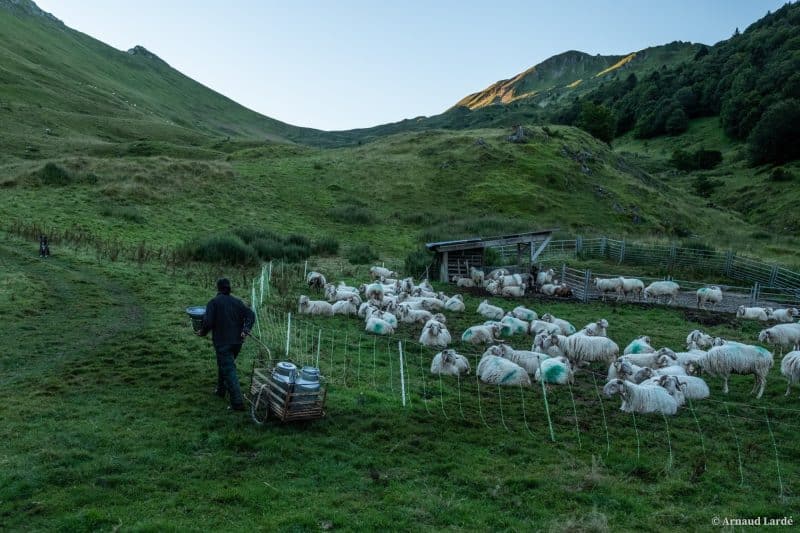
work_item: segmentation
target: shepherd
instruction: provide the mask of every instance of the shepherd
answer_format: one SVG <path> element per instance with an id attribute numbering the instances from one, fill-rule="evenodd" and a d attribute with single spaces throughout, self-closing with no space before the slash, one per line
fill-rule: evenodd
<path id="1" fill-rule="evenodd" d="M 202 326 L 197 332 L 197 336 L 206 336 L 208 332 L 212 331 L 212 339 L 216 354 L 218 371 L 217 387 L 213 393 L 224 399 L 227 392 L 230 402 L 229 410 L 243 411 L 245 407 L 239 383 L 235 361 L 241 350 L 245 337 L 249 334 L 255 320 L 255 313 L 239 299 L 232 296 L 230 281 L 226 278 L 220 278 L 217 282 L 218 294 L 212 299 L 207 304 Z"/>

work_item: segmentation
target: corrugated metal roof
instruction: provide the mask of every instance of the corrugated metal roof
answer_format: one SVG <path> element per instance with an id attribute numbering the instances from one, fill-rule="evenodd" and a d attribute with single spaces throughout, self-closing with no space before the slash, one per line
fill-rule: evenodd
<path id="1" fill-rule="evenodd" d="M 546 235 L 555 232 L 559 228 L 548 229 L 522 233 L 490 237 L 475 237 L 466 239 L 426 243 L 426 249 L 433 250 L 441 246 L 448 246 L 474 243 L 477 244 L 488 241 L 492 241 L 508 239 L 515 239 L 528 236 Z M 482 246 L 476 246 L 476 248 L 480 248 Z"/>

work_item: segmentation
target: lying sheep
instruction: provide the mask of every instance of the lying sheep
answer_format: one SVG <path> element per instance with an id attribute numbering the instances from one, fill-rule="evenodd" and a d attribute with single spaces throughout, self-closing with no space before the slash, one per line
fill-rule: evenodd
<path id="1" fill-rule="evenodd" d="M 548 284 L 542 285 L 539 289 L 542 294 L 549 296 L 554 296 L 560 285 L 549 283 Z"/>
<path id="2" fill-rule="evenodd" d="M 320 272 L 312 271 L 307 274 L 306 279 L 309 288 L 318 290 L 322 290 L 325 286 L 327 282 L 324 276 Z"/>
<path id="3" fill-rule="evenodd" d="M 487 318 L 493 320 L 501 320 L 505 313 L 502 308 L 489 304 L 487 300 L 483 300 L 479 305 L 477 309 L 478 313 Z"/>
<path id="4" fill-rule="evenodd" d="M 641 300 L 644 288 L 644 284 L 641 280 L 634 278 L 628 278 L 620 277 L 621 291 L 625 298 L 627 299 L 628 295 L 633 295 L 637 300 Z"/>
<path id="5" fill-rule="evenodd" d="M 642 413 L 658 413 L 666 415 L 673 415 L 677 412 L 678 406 L 677 401 L 663 387 L 640 385 L 627 381 L 617 379 L 607 383 L 603 389 L 603 393 L 608 397 L 618 393 L 622 399 L 621 410 L 625 412 Z"/>
<path id="6" fill-rule="evenodd" d="M 602 295 L 602 300 L 605 301 L 606 295 L 609 293 L 617 293 L 617 300 L 621 300 L 622 288 L 622 278 L 610 278 L 606 279 L 598 278 L 594 278 L 593 280 L 595 287 Z"/>
<path id="7" fill-rule="evenodd" d="M 779 324 L 767 329 L 761 331 L 758 337 L 758 341 L 780 346 L 783 349 L 796 350 L 800 349 L 800 323 L 792 323 L 790 324 Z"/>
<path id="8" fill-rule="evenodd" d="M 503 268 L 499 268 L 491 271 L 486 278 L 492 280 L 500 280 L 504 276 L 511 274 L 507 269 Z"/>
<path id="9" fill-rule="evenodd" d="M 710 395 L 710 391 L 706 382 L 701 378 L 687 375 L 687 376 L 679 375 L 681 376 L 658 376 L 659 382 L 666 383 L 670 378 L 674 378 L 677 385 L 683 393 L 684 397 L 691 400 L 698 400 L 708 398 Z"/>
<path id="10" fill-rule="evenodd" d="M 521 386 L 530 387 L 531 383 L 529 375 L 523 368 L 509 360 L 501 357 L 490 355 L 485 355 L 480 360 L 477 369 L 477 373 L 480 380 L 488 384 L 512 386 Z"/>
<path id="11" fill-rule="evenodd" d="M 649 336 L 640 336 L 632 341 L 623 351 L 623 355 L 634 354 L 641 354 L 652 353 L 656 351 L 651 345 L 651 340 Z"/>
<path id="12" fill-rule="evenodd" d="M 505 336 L 524 335 L 528 333 L 529 329 L 529 323 L 514 317 L 508 314 L 500 320 L 502 326 L 501 335 Z"/>
<path id="13" fill-rule="evenodd" d="M 517 350 L 506 344 L 500 344 L 492 345 L 485 351 L 483 355 L 492 355 L 502 357 L 515 363 L 525 369 L 528 374 L 533 375 L 541 362 L 550 357 L 544 354 L 531 351 Z"/>
<path id="14" fill-rule="evenodd" d="M 475 281 L 470 278 L 460 277 L 455 277 L 454 281 L 455 281 L 456 286 L 460 287 L 471 288 L 476 287 Z"/>
<path id="15" fill-rule="evenodd" d="M 364 291 L 365 299 L 372 301 L 380 302 L 383 298 L 385 289 L 383 285 L 379 283 L 373 283 L 365 286 Z"/>
<path id="16" fill-rule="evenodd" d="M 391 325 L 394 329 L 398 329 L 398 320 L 394 314 L 385 311 L 378 310 L 367 314 L 367 320 L 371 317 L 375 317 L 385 321 Z"/>
<path id="17" fill-rule="evenodd" d="M 796 383 L 800 382 L 800 351 L 793 351 L 786 354 L 781 361 L 781 374 L 787 378 L 788 383 L 787 386 L 786 395 L 787 397 L 790 393 L 791 386 Z"/>
<path id="18" fill-rule="evenodd" d="M 365 330 L 367 332 L 379 335 L 388 335 L 394 333 L 394 327 L 388 322 L 374 316 L 367 319 Z"/>
<path id="19" fill-rule="evenodd" d="M 358 293 L 352 292 L 348 290 L 341 290 L 331 284 L 327 284 L 325 291 L 325 295 L 329 303 L 334 303 L 338 301 L 346 301 L 352 298 L 356 298 L 357 304 L 355 305 L 361 305 L 361 299 Z"/>
<path id="20" fill-rule="evenodd" d="M 519 286 L 503 286 L 500 291 L 500 295 L 508 297 L 522 297 L 525 295 L 526 287 L 524 284 Z"/>
<path id="21" fill-rule="evenodd" d="M 737 318 L 753 320 L 768 321 L 772 314 L 768 308 L 756 307 L 748 307 L 741 305 L 737 310 L 736 314 Z"/>
<path id="22" fill-rule="evenodd" d="M 398 314 L 401 322 L 408 323 L 419 323 L 423 324 L 432 319 L 433 315 L 431 312 L 423 309 L 411 309 L 407 307 L 400 306 L 398 309 Z"/>
<path id="23" fill-rule="evenodd" d="M 377 266 L 372 266 L 369 271 L 372 279 L 380 279 L 381 277 L 388 278 L 397 278 L 398 274 L 395 272 L 383 267 Z"/>
<path id="24" fill-rule="evenodd" d="M 714 308 L 723 301 L 723 291 L 717 286 L 712 286 L 710 287 L 705 287 L 698 289 L 696 293 L 697 297 L 697 307 L 700 309 L 706 309 L 706 304 L 710 303 Z"/>
<path id="25" fill-rule="evenodd" d="M 522 275 L 518 274 L 512 274 L 508 275 L 504 275 L 497 278 L 496 279 L 501 282 L 503 287 L 522 286 L 524 282 Z"/>
<path id="26" fill-rule="evenodd" d="M 766 384 L 766 378 L 773 364 L 773 357 L 772 353 L 761 347 L 736 343 L 727 343 L 710 349 L 707 354 L 704 369 L 711 375 L 721 376 L 724 381 L 723 393 L 728 393 L 728 381 L 730 374 L 754 374 L 755 382 L 752 393 L 758 390 L 756 398 L 761 398 Z"/>
<path id="27" fill-rule="evenodd" d="M 419 339 L 419 343 L 425 346 L 434 347 L 439 347 L 444 348 L 452 342 L 452 339 L 450 334 L 446 327 L 441 323 L 435 320 L 431 320 L 427 322 L 422 331 Z"/>
<path id="28" fill-rule="evenodd" d="M 453 295 L 444 305 L 444 309 L 453 312 L 461 312 L 465 311 L 465 306 L 461 295 Z"/>
<path id="29" fill-rule="evenodd" d="M 303 295 L 299 297 L 298 304 L 298 313 L 305 314 L 327 316 L 333 316 L 333 307 L 330 303 L 323 301 L 313 301 L 308 298 L 308 296 Z"/>
<path id="30" fill-rule="evenodd" d="M 658 281 L 652 283 L 645 288 L 643 292 L 644 300 L 647 300 L 652 297 L 658 302 L 663 297 L 670 296 L 667 305 L 673 304 L 678 295 L 681 287 L 676 283 L 671 281 Z"/>
<path id="31" fill-rule="evenodd" d="M 555 325 L 559 328 L 561 334 L 565 336 L 574 334 L 576 331 L 575 327 L 567 321 L 556 317 L 549 313 L 545 313 L 541 318 L 542 321 L 548 322 Z"/>
<path id="32" fill-rule="evenodd" d="M 462 335 L 461 340 L 468 343 L 475 344 L 486 344 L 494 342 L 499 337 L 501 329 L 501 326 L 498 322 L 497 324 L 487 325 L 472 326 L 466 329 Z"/>
<path id="33" fill-rule="evenodd" d="M 606 337 L 609 324 L 606 319 L 601 319 L 599 320 L 588 324 L 581 329 L 579 333 L 590 336 L 599 336 Z"/>
<path id="34" fill-rule="evenodd" d="M 564 283 L 561 283 L 557 285 L 553 295 L 557 297 L 563 298 L 572 297 L 573 295 L 572 289 Z"/>
<path id="35" fill-rule="evenodd" d="M 634 375 L 641 370 L 641 367 L 632 363 L 623 357 L 621 357 L 612 363 L 609 367 L 607 375 L 607 381 L 614 379 L 633 380 Z"/>
<path id="36" fill-rule="evenodd" d="M 778 322 L 785 323 L 792 323 L 796 317 L 800 314 L 796 308 L 789 308 L 785 309 L 781 309 L 773 310 L 770 318 Z"/>
<path id="37" fill-rule="evenodd" d="M 535 335 L 532 349 L 537 352 L 544 353 L 552 357 L 565 356 L 564 351 L 556 345 L 551 342 L 551 333 L 547 332 L 542 332 Z"/>
<path id="38" fill-rule="evenodd" d="M 670 358 L 671 364 L 677 362 L 674 358 L 674 352 L 668 349 L 662 349 L 654 352 L 634 354 L 626 354 L 621 357 L 626 360 L 627 360 L 636 365 L 642 367 L 647 367 L 656 368 L 660 359 L 665 358 Z"/>
<path id="39" fill-rule="evenodd" d="M 454 349 L 446 349 L 436 354 L 433 359 L 431 365 L 431 373 L 435 375 L 447 375 L 456 377 L 470 373 L 471 368 L 468 359 L 462 355 L 458 354 Z"/>
<path id="40" fill-rule="evenodd" d="M 691 350 L 693 346 L 700 349 L 707 349 L 712 347 L 713 339 L 710 335 L 706 334 L 699 330 L 694 330 L 686 337 L 687 350 Z"/>
<path id="41" fill-rule="evenodd" d="M 619 354 L 619 348 L 612 340 L 605 337 L 597 337 L 576 334 L 568 337 L 560 335 L 551 335 L 551 343 L 562 349 L 565 355 L 572 363 L 577 364 L 585 362 L 589 363 L 599 361 L 609 363 L 616 359 Z"/>
<path id="42" fill-rule="evenodd" d="M 524 320 L 529 322 L 538 318 L 538 316 L 536 312 L 525 307 L 521 306 L 517 306 L 511 311 L 511 315 L 521 320 Z"/>
<path id="43" fill-rule="evenodd" d="M 534 320 L 529 323 L 528 333 L 533 336 L 538 335 L 542 333 L 546 333 L 550 335 L 555 334 L 561 334 L 561 328 L 555 324 L 541 320 Z"/>
<path id="44" fill-rule="evenodd" d="M 533 378 L 537 381 L 543 381 L 548 384 L 558 384 L 562 385 L 569 384 L 574 384 L 574 373 L 571 365 L 568 359 L 563 357 L 548 358 L 542 360 L 540 366 L 536 370 Z"/>
<path id="45" fill-rule="evenodd" d="M 350 300 L 338 301 L 332 305 L 333 315 L 343 315 L 347 316 L 352 315 L 357 315 L 358 309 L 355 303 L 355 299 L 348 299 Z"/>

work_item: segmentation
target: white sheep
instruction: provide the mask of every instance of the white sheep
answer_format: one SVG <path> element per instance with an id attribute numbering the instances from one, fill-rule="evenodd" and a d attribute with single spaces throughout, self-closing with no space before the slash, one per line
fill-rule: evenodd
<path id="1" fill-rule="evenodd" d="M 590 323 L 583 327 L 579 332 L 585 335 L 592 336 L 599 336 L 606 337 L 609 324 L 606 319 L 601 319 L 595 322 Z"/>
<path id="2" fill-rule="evenodd" d="M 405 323 L 419 323 L 423 324 L 432 319 L 433 315 L 431 312 L 423 309 L 412 309 L 407 307 L 399 306 L 398 313 L 401 321 Z"/>
<path id="3" fill-rule="evenodd" d="M 352 315 L 357 315 L 358 309 L 353 298 L 348 300 L 340 301 L 335 302 L 332 306 L 333 314 L 343 315 L 347 316 Z"/>
<path id="4" fill-rule="evenodd" d="M 483 355 L 492 355 L 505 358 L 517 364 L 526 370 L 530 375 L 533 375 L 541 362 L 550 357 L 545 354 L 531 351 L 517 350 L 506 344 L 501 344 L 492 345 L 485 351 Z"/>
<path id="5" fill-rule="evenodd" d="M 564 356 L 565 355 L 562 349 L 555 345 L 551 341 L 551 333 L 547 332 L 542 332 L 535 335 L 532 349 L 537 352 L 544 353 L 552 357 Z"/>
<path id="6" fill-rule="evenodd" d="M 419 343 L 425 346 L 444 348 L 452 342 L 452 339 L 450 334 L 446 327 L 441 323 L 435 320 L 430 320 L 424 326 L 419 339 Z"/>
<path id="7" fill-rule="evenodd" d="M 657 378 L 662 384 L 667 382 L 670 378 L 674 379 L 676 384 L 680 389 L 686 399 L 697 400 L 708 398 L 710 395 L 710 391 L 708 385 L 702 378 L 686 375 L 670 376 L 662 375 Z"/>
<path id="8" fill-rule="evenodd" d="M 562 357 L 549 358 L 541 360 L 540 366 L 536 370 L 533 378 L 537 381 L 544 381 L 544 383 L 565 385 L 574 383 L 574 374 L 572 366 L 567 358 L 562 356 Z"/>
<path id="9" fill-rule="evenodd" d="M 298 304 L 298 313 L 303 314 L 329 316 L 333 316 L 333 307 L 330 303 L 323 301 L 313 301 L 308 298 L 308 296 L 303 295 L 299 297 Z"/>
<path id="10" fill-rule="evenodd" d="M 723 301 L 723 294 L 721 288 L 717 286 L 712 286 L 710 287 L 705 287 L 698 289 L 696 293 L 697 297 L 697 307 L 701 309 L 706 309 L 706 304 L 711 303 L 714 308 Z"/>
<path id="11" fill-rule="evenodd" d="M 376 310 L 367 314 L 367 320 L 371 317 L 378 318 L 387 322 L 395 329 L 397 329 L 399 324 L 397 318 L 394 314 L 384 311 Z"/>
<path id="12" fill-rule="evenodd" d="M 340 281 L 338 285 L 336 286 L 337 290 L 358 293 L 358 289 L 357 288 L 352 286 L 348 286 L 344 281 Z"/>
<path id="13" fill-rule="evenodd" d="M 722 377 L 724 381 L 723 393 L 728 393 L 728 381 L 730 374 L 754 374 L 755 382 L 752 393 L 758 390 L 757 399 L 762 396 L 766 383 L 766 378 L 773 364 L 773 354 L 762 347 L 735 343 L 728 343 L 720 346 L 715 346 L 709 350 L 703 367 L 709 374 Z"/>
<path id="14" fill-rule="evenodd" d="M 497 280 L 490 280 L 486 282 L 485 287 L 486 291 L 495 296 L 499 296 L 502 289 L 502 283 Z"/>
<path id="15" fill-rule="evenodd" d="M 796 350 L 788 353 L 784 356 L 781 362 L 781 374 L 787 378 L 788 383 L 787 386 L 786 395 L 787 397 L 790 393 L 791 386 L 796 383 L 800 382 L 800 351 Z"/>
<path id="16" fill-rule="evenodd" d="M 559 284 L 548 283 L 540 286 L 540 292 L 548 296 L 555 296 L 560 287 Z"/>
<path id="17" fill-rule="evenodd" d="M 473 279 L 469 278 L 462 277 L 458 277 L 454 280 L 457 286 L 460 287 L 471 288 L 476 287 L 476 285 Z"/>
<path id="18" fill-rule="evenodd" d="M 365 331 L 376 334 L 381 335 L 388 335 L 394 333 L 394 327 L 388 322 L 374 316 L 367 319 Z"/>
<path id="19" fill-rule="evenodd" d="M 612 292 L 617 294 L 617 300 L 621 299 L 622 287 L 622 278 L 610 278 L 606 279 L 598 278 L 593 279 L 596 288 L 602 295 L 602 300 L 605 301 L 606 295 Z"/>
<path id="20" fill-rule="evenodd" d="M 505 336 L 522 335 L 527 334 L 529 330 L 529 323 L 514 317 L 509 313 L 500 320 L 502 326 L 501 335 Z"/>
<path id="21" fill-rule="evenodd" d="M 485 355 L 480 360 L 477 369 L 477 374 L 482 382 L 489 384 L 512 386 L 520 386 L 531 387 L 531 382 L 530 377 L 527 372 L 523 368 L 509 360 L 501 357 L 490 355 Z"/>
<path id="22" fill-rule="evenodd" d="M 499 337 L 501 329 L 501 325 L 497 323 L 490 325 L 484 325 L 472 326 L 466 329 L 462 335 L 461 340 L 470 344 L 492 343 Z"/>
<path id="23" fill-rule="evenodd" d="M 524 284 L 519 286 L 503 286 L 500 291 L 500 295 L 508 297 L 522 297 L 525 295 L 526 287 Z"/>
<path id="24" fill-rule="evenodd" d="M 541 320 L 532 320 L 529 324 L 529 329 L 528 331 L 530 335 L 535 336 L 541 333 L 554 334 L 561 334 L 561 329 L 558 325 L 548 322 Z"/>
<path id="25" fill-rule="evenodd" d="M 499 268 L 491 271 L 486 278 L 493 280 L 498 280 L 505 276 L 511 274 L 508 270 L 504 268 Z"/>
<path id="26" fill-rule="evenodd" d="M 378 279 L 382 277 L 387 278 L 394 278 L 399 277 L 397 273 L 388 269 L 384 267 L 376 266 L 372 266 L 369 271 L 372 279 Z"/>
<path id="27" fill-rule="evenodd" d="M 632 341 L 623 351 L 623 355 L 634 354 L 652 353 L 656 351 L 651 345 L 651 340 L 649 336 L 640 336 Z"/>
<path id="28" fill-rule="evenodd" d="M 669 296 L 668 305 L 674 303 L 675 299 L 679 295 L 680 287 L 677 283 L 670 281 L 655 281 L 646 287 L 643 292 L 644 299 L 647 300 L 652 297 L 658 301 L 663 297 Z"/>
<path id="29" fill-rule="evenodd" d="M 703 368 L 705 360 L 707 356 L 707 351 L 696 349 L 685 352 L 672 352 L 672 356 L 678 364 L 685 365 L 692 362 L 697 368 Z"/>
<path id="30" fill-rule="evenodd" d="M 309 288 L 320 290 L 324 288 L 327 282 L 324 276 L 320 272 L 312 271 L 307 274 L 306 279 Z"/>
<path id="31" fill-rule="evenodd" d="M 423 309 L 431 311 L 437 311 L 445 309 L 445 301 L 443 301 L 437 297 L 420 297 L 419 301 Z"/>
<path id="32" fill-rule="evenodd" d="M 470 373 L 470 365 L 468 359 L 462 355 L 458 354 L 454 349 L 446 349 L 436 354 L 433 359 L 431 365 L 431 373 L 435 375 L 448 375 L 456 377 Z"/>
<path id="33" fill-rule="evenodd" d="M 737 309 L 736 316 L 739 318 L 753 320 L 768 321 L 772 315 L 769 308 L 755 307 L 747 307 L 742 305 Z"/>
<path id="34" fill-rule="evenodd" d="M 587 362 L 603 361 L 601 362 L 609 363 L 616 359 L 619 354 L 619 348 L 612 340 L 605 337 L 598 337 L 576 334 L 568 337 L 560 335 L 551 335 L 551 343 L 561 348 L 568 359 L 575 364 Z"/>
<path id="35" fill-rule="evenodd" d="M 758 341 L 775 345 L 792 350 L 796 350 L 800 349 L 800 323 L 792 323 L 790 324 L 779 324 L 767 329 L 761 331 L 758 337 Z"/>
<path id="36" fill-rule="evenodd" d="M 453 296 L 447 300 L 444 305 L 444 309 L 453 312 L 461 312 L 465 311 L 465 305 L 463 301 L 463 297 L 459 294 Z"/>
<path id="37" fill-rule="evenodd" d="M 796 316 L 800 315 L 797 308 L 789 308 L 785 309 L 780 309 L 774 310 L 771 314 L 771 319 L 783 323 L 793 323 Z"/>
<path id="38" fill-rule="evenodd" d="M 512 315 L 522 320 L 529 321 L 538 319 L 538 315 L 535 311 L 528 309 L 522 306 L 516 306 L 511 312 Z"/>
<path id="39" fill-rule="evenodd" d="M 607 381 L 614 379 L 632 380 L 633 376 L 643 368 L 634 364 L 624 357 L 621 357 L 613 362 L 609 367 L 607 375 Z"/>
<path id="40" fill-rule="evenodd" d="M 383 298 L 385 290 L 384 286 L 379 283 L 371 283 L 373 284 L 366 285 L 364 289 L 364 295 L 367 300 L 375 301 L 380 302 Z"/>
<path id="41" fill-rule="evenodd" d="M 694 330 L 686 337 L 686 344 L 687 350 L 691 350 L 694 347 L 701 349 L 707 349 L 712 347 L 713 343 L 713 337 L 699 330 Z"/>
<path id="42" fill-rule="evenodd" d="M 470 266 L 470 277 L 476 286 L 483 286 L 485 278 L 485 273 L 481 270 Z"/>
<path id="43" fill-rule="evenodd" d="M 536 282 L 537 287 L 541 287 L 547 284 L 551 284 L 554 278 L 555 273 L 552 268 L 545 271 L 541 271 L 537 273 Z"/>
<path id="44" fill-rule="evenodd" d="M 329 303 L 334 303 L 338 301 L 345 301 L 350 299 L 354 297 L 357 301 L 357 305 L 361 305 L 361 300 L 360 296 L 356 293 L 348 290 L 341 290 L 334 286 L 329 283 L 325 291 L 325 295 Z"/>
<path id="45" fill-rule="evenodd" d="M 545 313 L 547 314 L 542 315 L 541 320 L 556 325 L 559 329 L 562 335 L 570 335 L 575 333 L 576 331 L 575 327 L 567 321 L 556 317 L 549 313 Z"/>
<path id="46" fill-rule="evenodd" d="M 632 294 L 637 300 L 641 300 L 644 287 L 644 283 L 640 279 L 632 278 L 628 278 L 620 277 L 621 287 L 621 291 L 627 300 L 628 295 Z"/>
<path id="47" fill-rule="evenodd" d="M 502 308 L 489 304 L 487 300 L 483 300 L 479 305 L 477 309 L 478 313 L 487 318 L 493 320 L 501 320 L 505 313 Z"/>
<path id="48" fill-rule="evenodd" d="M 603 393 L 608 397 L 618 393 L 622 398 L 621 410 L 625 412 L 642 413 L 658 413 L 666 415 L 673 415 L 677 412 L 678 406 L 676 399 L 664 388 L 650 385 L 640 385 L 627 381 L 617 379 L 609 382 L 603 387 Z"/>
<path id="49" fill-rule="evenodd" d="M 674 358 L 674 352 L 673 352 L 667 348 L 652 352 L 634 354 L 632 353 L 623 355 L 622 358 L 629 361 L 634 364 L 641 367 L 649 367 L 653 368 L 657 367 L 660 359 L 665 358 L 671 358 L 671 364 L 676 362 Z"/>

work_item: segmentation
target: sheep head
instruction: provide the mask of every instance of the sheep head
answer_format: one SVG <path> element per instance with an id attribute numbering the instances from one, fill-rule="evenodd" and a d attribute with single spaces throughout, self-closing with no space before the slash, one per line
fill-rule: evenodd
<path id="1" fill-rule="evenodd" d="M 552 323 L 554 318 L 552 314 L 548 313 L 547 313 L 543 315 L 542 315 L 540 319 L 543 321 L 550 323 Z"/>
<path id="2" fill-rule="evenodd" d="M 615 379 L 610 381 L 605 385 L 603 389 L 603 393 L 606 397 L 610 397 L 615 394 L 619 394 L 624 397 L 625 392 L 625 388 L 623 380 L 619 379 Z"/>
<path id="3" fill-rule="evenodd" d="M 659 360 L 663 357 L 667 357 L 673 360 L 673 362 L 677 360 L 677 356 L 674 351 L 667 347 L 662 347 L 656 352 L 656 356 Z M 669 366 L 668 364 L 664 366 Z"/>
<path id="4" fill-rule="evenodd" d="M 686 371 L 688 375 L 694 376 L 698 376 L 701 374 L 702 368 L 700 365 L 693 361 L 691 361 L 686 364 Z"/>
<path id="5" fill-rule="evenodd" d="M 636 372 L 633 378 L 636 383 L 641 383 L 641 382 L 654 376 L 655 374 L 654 370 L 648 367 L 645 367 Z"/>
<path id="6" fill-rule="evenodd" d="M 664 354 L 657 357 L 656 364 L 657 368 L 664 368 L 672 365 L 676 361 L 672 357 L 667 354 Z"/>

